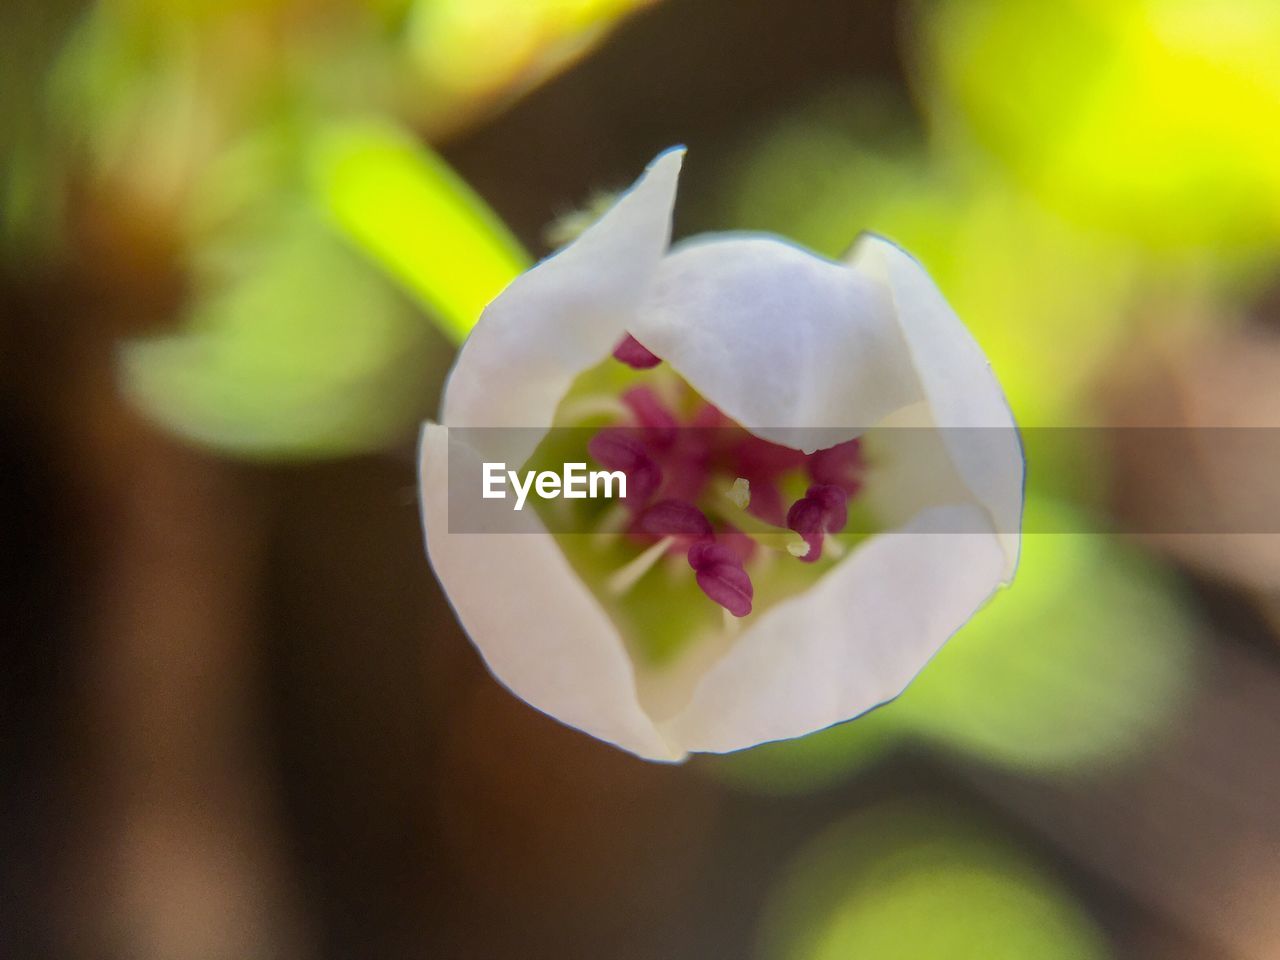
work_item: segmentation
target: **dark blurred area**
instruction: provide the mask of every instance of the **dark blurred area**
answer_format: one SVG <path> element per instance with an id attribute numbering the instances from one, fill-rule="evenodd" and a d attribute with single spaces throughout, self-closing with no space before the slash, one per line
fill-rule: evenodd
<path id="1" fill-rule="evenodd" d="M 548 253 L 548 231 L 599 192 L 622 188 L 665 146 L 689 146 L 675 233 L 767 228 L 836 256 L 862 228 L 880 231 L 917 252 L 985 347 L 1024 426 L 1278 427 L 1280 415 L 1280 14 L 1269 0 L 942 0 L 935 2 L 709 0 L 513 2 L 450 0 L 107 0 L 94 4 L 7 2 L 0 14 L 4 101 L 0 114 L 0 470 L 4 572 L 0 593 L 0 956 L 7 958 L 706 958 L 1274 958 L 1280 949 L 1280 552 L 1276 535 L 1104 536 L 1192 472 L 1229 500 L 1239 472 L 1195 453 L 1163 470 L 1117 451 L 1060 448 L 1030 465 L 1028 530 L 1020 579 L 954 639 L 901 699 L 864 719 L 796 741 L 673 767 L 644 763 L 545 718 L 491 680 L 436 584 L 422 551 L 412 450 L 418 422 L 433 413 L 459 331 L 514 263 Z M 402 182 L 426 216 L 394 217 Z M 463 230 L 464 269 L 445 260 Z"/>

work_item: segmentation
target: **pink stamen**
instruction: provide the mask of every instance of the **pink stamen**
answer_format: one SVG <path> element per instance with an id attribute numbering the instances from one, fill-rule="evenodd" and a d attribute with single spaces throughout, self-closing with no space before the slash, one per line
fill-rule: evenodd
<path id="1" fill-rule="evenodd" d="M 613 357 L 619 361 L 635 369 L 649 369 L 658 365 L 662 362 L 660 358 L 647 349 L 628 333 L 613 350 Z"/>
<path id="2" fill-rule="evenodd" d="M 861 477 L 865 467 L 861 452 L 860 440 L 856 438 L 813 453 L 807 459 L 807 467 L 810 478 L 817 484 L 832 485 L 839 487 L 851 496 L 860 490 L 862 483 Z"/>
<path id="3" fill-rule="evenodd" d="M 724 428 L 729 429 L 736 429 L 736 424 L 716 407 L 703 401 L 694 413 L 689 423 L 691 427 L 702 429 Z"/>
<path id="4" fill-rule="evenodd" d="M 633 562 L 638 573 L 623 569 L 630 576 L 640 576 L 664 555 L 683 551 L 704 595 L 736 617 L 746 617 L 753 609 L 754 587 L 746 568 L 761 549 L 754 536 L 719 522 L 716 528 L 697 504 L 724 499 L 709 486 L 725 477 L 746 479 L 751 495 L 745 511 L 776 529 L 789 529 L 802 537 L 807 552 L 800 559 L 811 564 L 822 558 L 825 536 L 841 532 L 848 523 L 848 500 L 861 489 L 864 466 L 858 439 L 809 454 L 753 436 L 712 405 L 698 399 L 688 413 L 672 408 L 651 385 L 633 385 L 621 395 L 629 423 L 600 430 L 587 444 L 591 456 L 608 469 L 624 471 L 628 478 L 627 504 L 634 516 L 629 533 L 649 545 Z M 613 353 L 619 361 L 642 370 L 660 364 L 660 359 L 628 334 Z M 787 508 L 781 491 L 797 477 L 807 475 L 810 483 L 804 495 Z M 789 545 L 792 554 L 801 550 L 798 544 Z"/>
<path id="5" fill-rule="evenodd" d="M 824 534 L 840 532 L 847 523 L 847 496 L 841 487 L 830 484 L 814 484 L 809 487 L 805 496 L 794 503 L 787 514 L 786 523 L 787 527 L 801 536 L 809 547 L 808 553 L 800 558 L 805 562 L 816 562 L 822 555 Z"/>
<path id="6" fill-rule="evenodd" d="M 710 476 L 710 469 L 706 459 L 695 451 L 689 452 L 675 451 L 666 458 L 665 482 L 662 492 L 663 496 L 678 500 L 697 501 L 702 495 Z"/>
<path id="7" fill-rule="evenodd" d="M 689 550 L 688 560 L 700 589 L 712 600 L 727 610 L 735 617 L 744 617 L 751 612 L 754 593 L 753 585 L 740 560 L 733 550 L 722 544 L 709 541 L 703 541 L 694 544 Z"/>
<path id="8" fill-rule="evenodd" d="M 588 443 L 588 453 L 599 463 L 607 469 L 621 471 L 628 477 L 626 503 L 631 507 L 643 506 L 656 492 L 663 482 L 663 471 L 656 461 L 649 455 L 643 444 L 626 430 L 617 428 L 606 428 L 595 434 Z"/>
<path id="9" fill-rule="evenodd" d="M 759 551 L 760 547 L 753 537 L 727 524 L 723 524 L 717 536 L 717 542 L 727 547 L 742 564 L 750 563 Z"/>
<path id="10" fill-rule="evenodd" d="M 636 528 L 642 533 L 660 537 L 675 536 L 699 539 L 712 537 L 713 528 L 704 514 L 693 504 L 683 501 L 668 499 L 653 504 L 641 515 Z"/>
<path id="11" fill-rule="evenodd" d="M 823 528 L 827 533 L 838 533 L 846 526 L 848 518 L 848 496 L 840 486 L 825 484 L 816 484 L 809 487 L 805 496 L 819 503 L 824 512 Z"/>
<path id="12" fill-rule="evenodd" d="M 787 529 L 796 531 L 809 546 L 809 552 L 800 558 L 806 563 L 815 563 L 822 555 L 823 534 L 838 534 L 849 521 L 849 497 L 840 486 L 833 484 L 814 484 L 787 510 Z"/>
<path id="13" fill-rule="evenodd" d="M 790 471 L 800 469 L 806 462 L 806 456 L 800 451 L 767 441 L 753 435 L 747 435 L 733 445 L 729 453 L 729 459 L 733 469 L 739 475 L 754 480 L 774 479 Z"/>
<path id="14" fill-rule="evenodd" d="M 786 522 L 787 527 L 801 536 L 809 547 L 808 552 L 800 558 L 803 562 L 812 563 L 820 559 L 823 545 L 825 510 L 819 502 L 806 497 L 796 501 L 787 513 Z"/>
<path id="15" fill-rule="evenodd" d="M 640 427 L 644 428 L 648 440 L 658 446 L 669 447 L 675 442 L 680 422 L 652 388 L 647 386 L 637 386 L 624 391 L 621 400 L 635 418 Z"/>

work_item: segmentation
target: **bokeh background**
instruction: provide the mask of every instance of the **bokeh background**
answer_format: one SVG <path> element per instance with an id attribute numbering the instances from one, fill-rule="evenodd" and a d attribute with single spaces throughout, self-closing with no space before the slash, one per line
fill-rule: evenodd
<path id="1" fill-rule="evenodd" d="M 1280 956 L 1280 551 L 1276 536 L 1124 536 L 1131 517 L 1166 511 L 1168 528 L 1194 527 L 1242 486 L 1273 497 L 1275 465 L 1195 447 L 1159 462 L 1111 441 L 1131 425 L 1280 427 L 1280 6 L 1269 0 L 204 0 L 6 0 L 0 8 L 0 542 L 0 957 L 177 960 L 284 958 L 595 958 L 1259 960 Z M 864 228 L 898 240 L 923 260 L 987 350 L 1025 427 L 1094 427 L 1030 452 L 1029 529 L 1022 568 L 1017 581 L 954 639 L 902 698 L 861 720 L 798 741 L 672 767 L 644 764 L 544 718 L 497 687 L 456 625 L 422 555 L 414 489 L 415 425 L 434 411 L 452 352 L 483 304 L 517 272 L 564 240 L 658 151 L 677 141 L 690 147 L 675 231 L 775 230 L 835 256 Z"/>

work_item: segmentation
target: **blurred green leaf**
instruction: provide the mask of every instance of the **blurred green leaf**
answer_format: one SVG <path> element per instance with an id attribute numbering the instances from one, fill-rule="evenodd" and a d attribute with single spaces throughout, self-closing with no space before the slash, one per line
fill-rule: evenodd
<path id="1" fill-rule="evenodd" d="M 970 822 L 957 811 L 902 804 L 866 810 L 822 832 L 807 845 L 788 870 L 767 906 L 761 941 L 761 960 L 848 960 L 853 957 L 880 960 L 1029 960 L 1104 960 L 1112 954 L 1097 926 L 1073 897 L 1012 843 Z"/>
<path id="2" fill-rule="evenodd" d="M 1171 575 L 1143 553 L 1095 530 L 1085 518 L 1064 507 L 1034 498 L 1028 505 L 1018 579 L 948 643 L 899 699 L 883 709 L 893 720 L 923 737 L 980 760 L 1033 771 L 1071 770 L 1115 760 L 1143 750 L 1175 718 L 1194 681 L 1195 645 L 1193 616 L 1180 599 Z"/>
<path id="3" fill-rule="evenodd" d="M 280 458 L 342 455 L 378 449 L 405 438 L 434 403 L 431 329 L 392 288 L 305 208 L 292 207 L 263 216 L 248 238 L 237 236 L 205 254 L 207 275 L 181 333 L 124 345 L 120 357 L 125 393 L 146 414 L 184 438 L 241 456 Z"/>
<path id="4" fill-rule="evenodd" d="M 530 264 L 530 259 L 496 215 L 438 156 L 392 125 L 369 121 L 330 128 L 317 138 L 312 155 L 314 181 L 321 203 L 349 239 L 402 284 L 428 308 L 446 335 L 456 342 L 463 340 L 489 301 Z"/>

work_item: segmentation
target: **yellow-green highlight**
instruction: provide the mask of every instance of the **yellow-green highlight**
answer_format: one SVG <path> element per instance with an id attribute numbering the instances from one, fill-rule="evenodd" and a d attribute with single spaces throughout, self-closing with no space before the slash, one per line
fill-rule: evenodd
<path id="1" fill-rule="evenodd" d="M 485 307 L 513 279 L 530 266 L 531 259 L 498 217 L 440 157 L 414 140 L 409 134 L 386 122 L 368 121 L 330 127 L 316 138 L 310 157 L 316 197 L 345 237 L 405 287 L 428 309 L 442 331 L 456 344 L 464 340 Z"/>
<path id="2" fill-rule="evenodd" d="M 878 960 L 1106 960 L 1114 954 L 1099 928 L 1074 897 L 1016 845 L 984 827 L 967 821 L 960 811 L 910 804 L 864 811 L 814 837 L 795 861 L 766 908 L 758 955 L 761 960 L 846 960 L 863 957 Z"/>
<path id="3" fill-rule="evenodd" d="M 947 0 L 926 8 L 925 92 L 940 128 L 975 140 L 1023 184 L 1073 220 L 1133 238 L 1151 253 L 1185 251 L 1209 257 L 1264 251 L 1280 237 L 1280 49 L 1280 6 L 1270 0 Z"/>
<path id="4" fill-rule="evenodd" d="M 619 18 L 654 0 L 522 0 L 517 4 L 506 0 L 416 0 L 407 27 L 408 41 L 428 87 L 447 103 L 460 98 L 466 100 L 491 97 L 509 87 L 526 90 L 589 50 Z"/>

